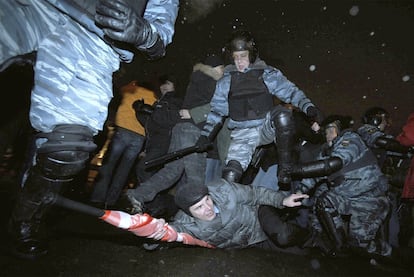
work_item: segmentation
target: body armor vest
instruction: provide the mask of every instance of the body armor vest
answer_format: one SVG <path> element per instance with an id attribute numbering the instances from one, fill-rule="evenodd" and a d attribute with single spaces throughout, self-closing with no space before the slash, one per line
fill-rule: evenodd
<path id="1" fill-rule="evenodd" d="M 266 86 L 262 78 L 263 70 L 251 70 L 245 73 L 235 72 L 231 74 L 231 85 L 228 98 L 229 106 L 229 115 L 232 120 L 241 121 L 251 120 L 264 118 L 267 112 L 270 111 L 273 106 L 273 99 Z"/>

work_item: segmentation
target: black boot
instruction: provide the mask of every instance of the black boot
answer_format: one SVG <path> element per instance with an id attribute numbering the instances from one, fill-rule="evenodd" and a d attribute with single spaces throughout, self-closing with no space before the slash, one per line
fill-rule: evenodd
<path id="1" fill-rule="evenodd" d="M 14 222 L 16 221 L 11 220 L 9 224 L 9 232 L 12 236 L 11 253 L 15 256 L 19 258 L 26 259 L 36 259 L 47 254 L 48 252 L 48 242 L 46 238 L 45 232 L 42 225 L 40 221 Z"/>
<path id="2" fill-rule="evenodd" d="M 51 194 L 58 193 L 62 188 L 61 183 L 49 180 L 36 173 L 36 169 L 34 169 L 24 186 L 16 202 L 10 218 L 8 231 L 11 237 L 11 253 L 17 257 L 28 259 L 35 259 L 48 253 L 48 245 L 47 236 L 45 228 L 45 215 L 48 209 L 52 204 Z"/>
<path id="3" fill-rule="evenodd" d="M 47 243 L 45 230 L 42 221 L 43 214 L 42 199 L 35 199 L 41 196 L 41 191 L 36 192 L 32 189 L 25 187 L 21 193 L 16 203 L 9 222 L 9 228 L 8 230 L 11 237 L 11 253 L 19 258 L 30 259 L 35 259 L 48 253 L 48 243 Z"/>
<path id="4" fill-rule="evenodd" d="M 335 248 L 335 246 L 328 237 L 325 233 L 313 230 L 307 240 L 303 243 L 302 247 L 305 248 L 309 248 L 318 249 L 323 256 L 332 257 L 337 257 L 338 255 L 337 251 Z"/>

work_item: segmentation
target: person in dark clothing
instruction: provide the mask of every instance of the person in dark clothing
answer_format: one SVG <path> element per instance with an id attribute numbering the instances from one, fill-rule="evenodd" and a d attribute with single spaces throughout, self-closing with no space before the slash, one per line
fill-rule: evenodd
<path id="1" fill-rule="evenodd" d="M 162 75 L 159 79 L 161 97 L 150 107 L 146 110 L 140 105 L 134 105 L 136 111 L 137 119 L 140 119 L 142 113 L 150 115 L 145 123 L 146 135 L 146 143 L 144 153 L 144 157 L 139 160 L 136 167 L 136 174 L 138 183 L 145 181 L 158 171 L 161 167 L 146 168 L 145 163 L 147 161 L 163 155 L 167 153 L 170 144 L 172 129 L 179 120 L 180 119 L 179 110 L 182 104 L 182 100 L 176 94 L 176 78 L 172 75 Z"/>
<path id="2" fill-rule="evenodd" d="M 388 195 L 391 201 L 391 209 L 387 219 L 388 223 L 387 233 L 390 244 L 394 246 L 399 246 L 400 220 L 402 220 L 402 212 L 405 206 L 401 200 L 401 189 L 404 183 L 404 180 L 410 161 L 408 154 L 409 148 L 401 144 L 397 141 L 393 135 L 388 134 L 387 130 L 391 123 L 390 113 L 381 107 L 371 107 L 362 115 L 362 125 L 356 130 L 367 146 L 372 150 L 376 157 L 381 170 L 387 178 L 390 185 L 390 189 Z"/>
<path id="3" fill-rule="evenodd" d="M 140 53 L 151 59 L 161 58 L 165 55 L 167 45 L 171 43 L 174 33 L 174 26 L 178 14 L 179 0 L 160 1 L 156 0 L 133 1 L 125 0 L 82 0 L 60 1 L 50 0 L 46 1 L 0 1 L 0 73 L 15 63 L 29 62 L 34 66 L 34 85 L 31 92 L 30 115 L 30 124 L 36 132 L 35 145 L 30 167 L 25 172 L 19 193 L 11 215 L 9 232 L 12 243 L 11 253 L 21 258 L 33 259 L 48 253 L 47 232 L 42 232 L 51 203 L 50 193 L 63 193 L 73 187 L 83 176 L 91 155 L 97 147 L 92 138 L 103 128 L 108 111 L 108 105 L 113 95 L 113 73 L 119 70 L 121 62 L 132 62 L 135 54 Z"/>
<path id="4" fill-rule="evenodd" d="M 180 122 L 175 125 L 172 131 L 171 141 L 169 147 L 169 153 L 188 147 L 195 145 L 200 135 L 201 129 L 198 127 L 204 123 L 209 109 L 208 105 L 214 92 L 215 82 L 221 77 L 223 70 L 223 64 L 222 60 L 215 56 L 215 58 L 209 58 L 205 60 L 211 64 L 196 64 L 187 89 L 182 108 L 180 111 Z M 197 152 L 185 156 L 180 159 L 169 162 L 160 170 L 150 178 L 144 182 L 141 183 L 134 189 L 127 190 L 126 194 L 135 213 L 141 213 L 144 209 L 144 203 L 152 201 L 156 195 L 165 190 L 170 188 L 178 182 L 205 183 L 206 158 L 206 154 Z"/>
<path id="5" fill-rule="evenodd" d="M 173 75 L 165 74 L 159 77 L 159 85 L 160 98 L 151 106 L 140 103 L 135 103 L 134 107 L 136 111 L 136 118 L 144 123 L 146 132 L 146 143 L 144 151 L 140 154 L 140 158 L 136 166 L 136 172 L 137 184 L 144 182 L 162 168 L 162 165 L 147 167 L 145 163 L 153 159 L 166 154 L 169 147 L 173 128 L 180 120 L 179 111 L 183 100 L 176 96 L 177 80 Z M 175 214 L 177 210 L 172 196 L 167 190 L 160 193 L 151 201 L 146 204 L 146 212 L 154 216 L 170 217 Z"/>
<path id="6" fill-rule="evenodd" d="M 201 129 L 211 108 L 210 101 L 215 90 L 217 81 L 223 76 L 224 66 L 223 60 L 218 55 L 208 55 L 203 63 L 198 63 L 193 68 L 193 72 L 191 76 L 183 106 L 180 112 L 183 119 L 190 119 Z M 230 130 L 226 127 L 220 129 L 215 140 L 214 139 L 212 147 L 207 150 L 206 171 L 205 181 L 209 182 L 221 177 L 221 173 L 226 155 L 229 142 Z"/>
<path id="7" fill-rule="evenodd" d="M 93 191 L 90 197 L 90 201 L 96 205 L 112 206 L 116 205 L 123 189 L 128 184 L 128 178 L 139 153 L 142 151 L 145 140 L 145 129 L 135 117 L 135 112 L 132 106 L 137 100 L 152 104 L 157 100 L 154 92 L 139 85 L 137 81 L 132 81 L 121 88 L 120 92 L 122 99 L 120 104 L 116 112 L 114 123 L 114 133 L 109 144 L 108 151 L 104 158 L 102 166 L 100 167 Z"/>

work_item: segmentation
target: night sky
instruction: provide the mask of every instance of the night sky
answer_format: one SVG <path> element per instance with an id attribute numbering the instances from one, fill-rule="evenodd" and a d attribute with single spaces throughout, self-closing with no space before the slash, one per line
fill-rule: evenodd
<path id="1" fill-rule="evenodd" d="M 290 0 L 181 0 L 180 14 L 176 22 L 176 32 L 172 43 L 168 47 L 166 57 L 160 60 L 149 62 L 138 56 L 132 64 L 123 65 L 120 71 L 115 76 L 115 83 L 119 85 L 134 79 L 148 81 L 163 73 L 173 73 L 180 79 L 180 93 L 183 94 L 194 64 L 203 60 L 206 54 L 221 52 L 232 31 L 238 28 L 243 28 L 252 32 L 259 49 L 259 56 L 269 64 L 281 70 L 285 76 L 303 90 L 326 115 L 335 114 L 351 115 L 359 126 L 361 116 L 368 107 L 381 106 L 390 112 L 393 122 L 390 132 L 395 134 L 399 132 L 410 112 L 414 111 L 414 37 L 414 1 L 377 1 L 369 0 L 361 1 L 331 0 L 327 1 L 311 0 L 298 1 Z"/>

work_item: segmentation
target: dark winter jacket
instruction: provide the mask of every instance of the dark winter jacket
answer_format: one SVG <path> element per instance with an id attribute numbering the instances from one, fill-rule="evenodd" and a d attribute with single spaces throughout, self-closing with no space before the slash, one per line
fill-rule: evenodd
<path id="1" fill-rule="evenodd" d="M 207 116 L 211 109 L 210 102 L 215 90 L 217 81 L 220 79 L 221 75 L 216 72 L 211 66 L 200 63 L 194 64 L 193 70 L 183 103 L 182 108 L 189 110 L 191 117 L 191 121 L 201 129 L 205 123 Z M 208 157 L 218 159 L 224 160 L 226 155 L 229 143 L 229 137 L 230 131 L 226 128 L 222 128 L 217 136 L 217 139 L 212 150 L 208 151 Z"/>
<path id="2" fill-rule="evenodd" d="M 168 92 L 153 104 L 153 111 L 147 123 L 147 131 L 150 135 L 159 134 L 169 134 L 174 125 L 178 122 L 180 118 L 179 114 L 179 110 L 182 104 L 182 99 L 178 98 L 175 94 L 175 92 Z"/>
<path id="3" fill-rule="evenodd" d="M 192 109 L 210 103 L 210 102 L 215 90 L 217 80 L 221 77 L 211 66 L 200 63 L 197 63 L 193 68 L 189 83 L 187 87 L 186 93 L 182 107 L 184 109 Z"/>
<path id="4" fill-rule="evenodd" d="M 159 155 L 165 154 L 168 150 L 170 142 L 172 129 L 175 125 L 180 119 L 179 112 L 182 102 L 182 100 L 175 96 L 175 92 L 168 92 L 153 104 L 153 111 L 146 123 L 147 140 L 146 145 L 146 151 L 154 151 L 148 149 L 158 148 L 156 152 L 158 156 Z"/>

